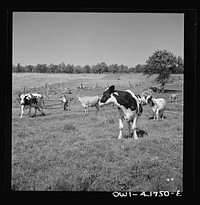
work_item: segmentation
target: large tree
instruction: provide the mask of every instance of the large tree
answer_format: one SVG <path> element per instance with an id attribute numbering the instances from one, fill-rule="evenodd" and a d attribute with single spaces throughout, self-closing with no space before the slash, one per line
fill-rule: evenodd
<path id="1" fill-rule="evenodd" d="M 155 82 L 161 84 L 161 89 L 164 93 L 164 88 L 165 84 L 169 81 L 171 73 L 177 65 L 177 61 L 176 56 L 172 53 L 166 50 L 156 50 L 153 54 L 153 55 L 149 57 L 150 58 L 146 61 L 146 65 L 144 70 L 143 73 L 145 75 L 151 76 L 152 75 L 157 74 L 159 75 L 155 78 Z"/>
<path id="2" fill-rule="evenodd" d="M 23 72 L 23 69 L 21 65 L 20 64 L 19 62 L 16 67 L 16 72 Z"/>
<path id="3" fill-rule="evenodd" d="M 83 71 L 81 72 L 86 73 L 90 73 L 91 72 L 91 68 L 88 64 L 86 65 L 82 68 Z"/>

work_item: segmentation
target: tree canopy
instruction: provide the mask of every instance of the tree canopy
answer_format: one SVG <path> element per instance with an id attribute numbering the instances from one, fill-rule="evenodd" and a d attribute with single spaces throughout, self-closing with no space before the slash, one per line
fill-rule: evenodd
<path id="1" fill-rule="evenodd" d="M 183 72 L 183 62 L 180 56 L 178 58 L 172 53 L 166 50 L 156 50 L 153 54 L 153 55 L 149 57 L 150 58 L 146 61 L 146 65 L 143 71 L 143 74 L 146 75 L 150 76 L 155 74 L 159 74 L 158 75 L 155 79 L 155 82 L 160 83 L 162 91 L 164 91 L 164 85 L 169 81 L 171 73 L 176 73 L 177 68 L 178 69 Z"/>

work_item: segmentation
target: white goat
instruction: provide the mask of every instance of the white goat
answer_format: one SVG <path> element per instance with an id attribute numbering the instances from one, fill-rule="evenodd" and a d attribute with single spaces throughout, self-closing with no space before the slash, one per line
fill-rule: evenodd
<path id="1" fill-rule="evenodd" d="M 145 98 L 146 103 L 150 104 L 150 108 L 151 107 L 154 114 L 154 120 L 157 119 L 158 121 L 160 115 L 161 119 L 165 118 L 163 116 L 163 115 L 166 105 L 166 100 L 162 98 L 152 98 L 152 95 L 147 95 Z"/>
<path id="2" fill-rule="evenodd" d="M 89 107 L 96 107 L 97 111 L 99 111 L 99 103 L 100 97 L 98 96 L 87 96 L 81 97 L 78 95 L 77 97 L 79 101 L 80 101 L 85 111 L 85 114 L 88 114 L 88 111 Z"/>

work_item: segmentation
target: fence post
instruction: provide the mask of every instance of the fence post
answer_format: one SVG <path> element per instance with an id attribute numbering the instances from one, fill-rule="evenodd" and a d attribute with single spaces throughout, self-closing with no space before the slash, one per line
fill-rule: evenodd
<path id="1" fill-rule="evenodd" d="M 24 87 L 24 95 L 26 92 L 26 87 Z"/>
<path id="2" fill-rule="evenodd" d="M 47 94 L 47 82 L 45 85 L 45 94 Z"/>

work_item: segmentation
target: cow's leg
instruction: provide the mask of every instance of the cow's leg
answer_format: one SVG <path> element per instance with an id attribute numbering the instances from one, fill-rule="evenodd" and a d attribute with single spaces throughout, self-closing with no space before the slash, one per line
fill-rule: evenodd
<path id="1" fill-rule="evenodd" d="M 36 113 L 38 108 L 34 107 L 35 108 L 35 112 L 33 116 L 31 117 L 36 117 Z"/>
<path id="2" fill-rule="evenodd" d="M 42 115 L 46 115 L 45 114 L 43 110 L 43 105 L 40 105 Z"/>
<path id="3" fill-rule="evenodd" d="M 84 107 L 85 115 L 87 112 L 87 107 Z"/>
<path id="4" fill-rule="evenodd" d="M 163 112 L 164 114 L 164 110 L 162 110 L 161 112 L 160 110 L 160 115 L 161 119 L 164 119 Z"/>
<path id="5" fill-rule="evenodd" d="M 121 139 L 122 137 L 123 123 L 123 118 L 121 118 L 123 117 L 119 118 L 119 134 L 118 139 Z"/>
<path id="6" fill-rule="evenodd" d="M 96 114 L 99 110 L 99 105 L 94 106 L 96 107 Z"/>
<path id="7" fill-rule="evenodd" d="M 24 110 L 24 106 L 22 104 L 21 107 L 21 111 L 20 120 L 23 116 Z"/>
<path id="8" fill-rule="evenodd" d="M 165 108 L 162 113 L 162 119 L 164 119 L 164 114 Z"/>
<path id="9" fill-rule="evenodd" d="M 39 105 L 35 107 L 37 111 L 38 110 L 43 114 L 41 115 L 45 115 L 43 111 L 43 109 L 42 105 Z M 36 117 L 36 113 L 35 111 L 35 115 Z"/>
<path id="10" fill-rule="evenodd" d="M 31 116 L 31 107 L 30 105 L 29 112 L 29 116 Z"/>
<path id="11" fill-rule="evenodd" d="M 133 122 L 132 126 L 134 139 L 138 139 L 137 132 L 136 131 L 136 127 L 138 116 L 136 115 L 133 120 Z"/>
<path id="12" fill-rule="evenodd" d="M 41 108 L 40 113 L 41 111 L 42 115 L 46 115 L 45 114 L 43 110 L 43 107 L 39 107 Z M 39 108 L 38 109 L 39 111 Z"/>
<path id="13" fill-rule="evenodd" d="M 127 121 L 128 128 L 129 134 L 130 138 L 131 136 L 131 121 Z"/>
<path id="14" fill-rule="evenodd" d="M 156 112 L 154 112 L 153 115 L 153 119 L 156 120 Z"/>
<path id="15" fill-rule="evenodd" d="M 158 121 L 159 117 L 159 109 L 157 109 L 156 112 L 156 118 Z"/>

